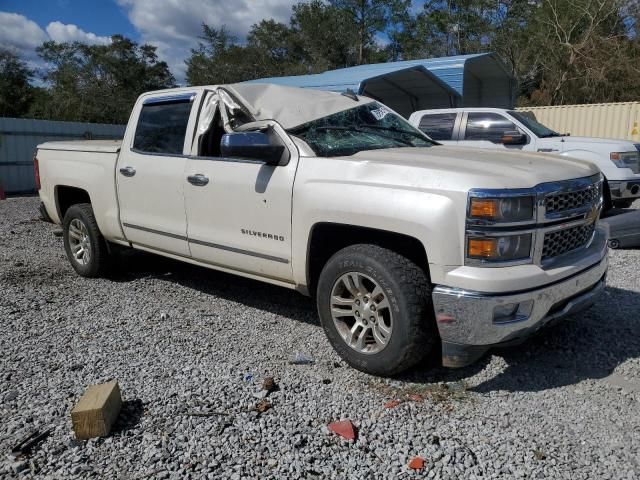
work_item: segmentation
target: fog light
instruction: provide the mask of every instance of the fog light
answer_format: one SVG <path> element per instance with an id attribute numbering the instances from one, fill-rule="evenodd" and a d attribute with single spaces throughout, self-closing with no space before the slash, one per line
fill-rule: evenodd
<path id="1" fill-rule="evenodd" d="M 516 322 L 527 320 L 530 316 L 533 305 L 532 299 L 521 303 L 509 303 L 495 306 L 493 313 L 493 323 L 496 324 Z"/>

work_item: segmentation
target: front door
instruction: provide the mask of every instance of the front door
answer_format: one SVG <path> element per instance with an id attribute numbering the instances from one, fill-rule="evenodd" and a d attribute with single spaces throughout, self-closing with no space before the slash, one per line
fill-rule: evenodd
<path id="1" fill-rule="evenodd" d="M 188 131 L 195 94 L 188 93 L 179 95 L 161 95 L 144 100 L 136 117 L 135 112 L 131 118 L 139 118 L 133 134 L 128 133 L 119 157 L 116 173 L 121 223 L 127 240 L 134 244 L 183 256 L 190 256 L 187 240 L 187 222 L 184 204 L 184 172 L 187 160 L 184 154 L 186 132 Z"/>
<path id="2" fill-rule="evenodd" d="M 505 133 L 511 131 L 521 131 L 513 122 L 502 115 L 494 112 L 477 112 L 471 111 L 466 114 L 466 119 L 463 119 L 460 133 L 459 146 L 499 150 L 500 149 L 515 150 L 522 150 L 527 145 L 507 145 L 503 144 L 502 139 Z"/>
<path id="3" fill-rule="evenodd" d="M 200 149 L 188 160 L 184 180 L 189 245 L 193 258 L 207 263 L 290 283 L 292 278 L 291 255 L 291 221 L 293 184 L 298 160 L 297 151 L 284 132 L 278 127 L 278 135 L 287 148 L 288 164 L 280 166 L 269 165 L 264 162 L 239 158 L 224 158 L 220 156 L 219 143 L 222 132 L 216 133 L 216 125 L 199 140 Z"/>

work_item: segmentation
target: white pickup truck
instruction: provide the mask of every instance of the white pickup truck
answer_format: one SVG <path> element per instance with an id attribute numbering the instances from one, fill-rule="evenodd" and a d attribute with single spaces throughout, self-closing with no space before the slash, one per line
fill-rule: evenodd
<path id="1" fill-rule="evenodd" d="M 197 87 L 152 92 L 142 95 L 134 106 L 123 141 L 52 142 L 38 146 L 36 163 L 43 208 L 52 221 L 63 226 L 64 246 L 71 265 L 82 276 L 93 277 L 107 273 L 114 245 L 129 247 L 291 288 L 316 297 L 320 321 L 333 347 L 351 366 L 372 374 L 393 375 L 421 361 L 430 353 L 441 352 L 444 366 L 459 367 L 471 363 L 491 347 L 519 342 L 548 323 L 590 305 L 604 286 L 607 264 L 607 230 L 598 220 L 602 204 L 602 175 L 592 163 L 516 152 L 491 152 L 439 146 L 387 107 L 367 97 L 259 84 L 237 84 L 225 86 Z"/>
<path id="2" fill-rule="evenodd" d="M 630 206 L 632 202 L 640 197 L 640 145 L 626 140 L 584 137 L 574 137 L 558 133 L 541 124 L 530 113 L 496 108 L 456 108 L 452 109 L 425 110 L 414 112 L 410 117 L 409 122 L 442 144 L 498 150 L 515 150 L 548 153 L 591 161 L 596 164 L 605 177 L 604 208 L 619 207 L 625 208 Z"/>

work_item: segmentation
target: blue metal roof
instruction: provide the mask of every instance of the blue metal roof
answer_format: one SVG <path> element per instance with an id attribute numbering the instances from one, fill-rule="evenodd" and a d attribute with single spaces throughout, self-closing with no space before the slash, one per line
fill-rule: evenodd
<path id="1" fill-rule="evenodd" d="M 469 60 L 484 57 L 490 57 L 495 60 L 493 53 L 474 54 L 435 58 L 362 65 L 328 71 L 320 74 L 266 78 L 250 81 L 254 83 L 273 83 L 288 86 L 336 91 L 344 91 L 349 88 L 359 93 L 363 82 L 371 78 L 410 68 L 419 68 L 427 70 L 437 79 L 459 95 L 463 95 L 465 63 Z M 505 75 L 509 74 L 505 70 Z"/>

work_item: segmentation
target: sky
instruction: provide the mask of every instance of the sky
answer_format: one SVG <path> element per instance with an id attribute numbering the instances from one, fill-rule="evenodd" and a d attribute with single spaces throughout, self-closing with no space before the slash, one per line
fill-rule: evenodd
<path id="1" fill-rule="evenodd" d="M 225 26 L 242 41 L 253 24 L 264 18 L 273 18 L 287 23 L 291 12 L 291 6 L 300 0 L 0 0 L 0 46 L 14 50 L 34 68 L 40 64 L 34 49 L 48 39 L 59 42 L 78 41 L 94 44 L 107 44 L 112 34 L 122 34 L 138 42 L 154 44 L 160 58 L 168 63 L 178 82 L 183 84 L 186 70 L 184 60 L 197 44 L 203 22 L 215 27 Z"/>

